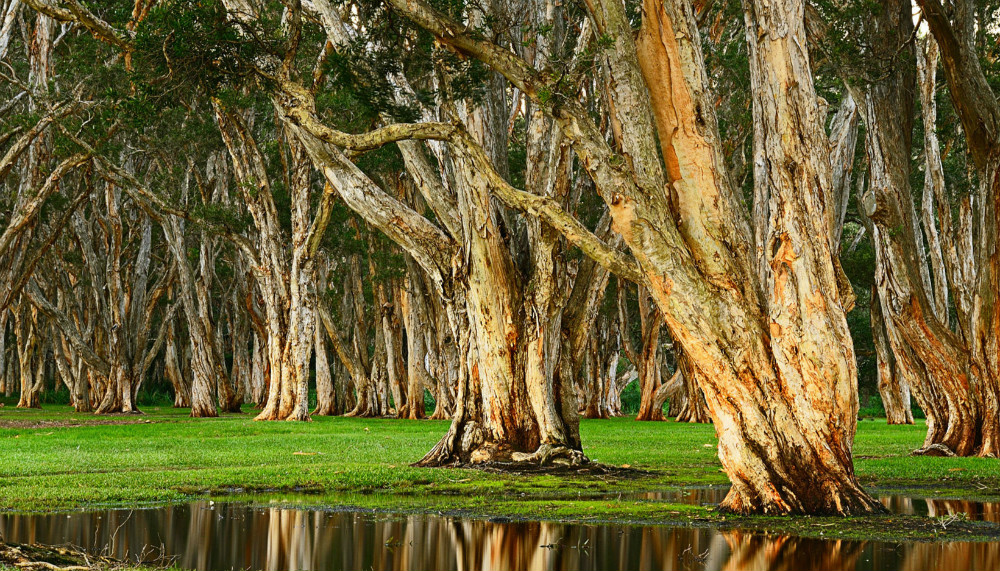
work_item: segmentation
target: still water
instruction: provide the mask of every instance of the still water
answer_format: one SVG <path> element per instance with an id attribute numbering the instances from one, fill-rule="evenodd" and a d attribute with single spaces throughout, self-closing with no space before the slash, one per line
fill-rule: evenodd
<path id="1" fill-rule="evenodd" d="M 1000 570 L 1000 543 L 949 542 L 945 543 L 899 543 L 810 539 L 705 528 L 566 524 L 542 522 L 501 522 L 428 515 L 393 516 L 366 512 L 312 510 L 227 503 L 196 502 L 153 509 L 83 512 L 37 515 L 0 514 L 0 537 L 12 542 L 69 545 L 131 561 L 152 561 L 162 555 L 181 568 L 214 571 L 237 569 L 268 570 L 402 570 L 425 571 L 465 570 L 518 571 L 545 570 L 802 570 Z M 1000 504 L 887 497 L 882 501 L 896 513 L 916 513 L 938 517 L 966 513 L 970 519 L 1000 521 Z M 681 500 L 696 503 L 716 502 L 725 490 L 712 489 L 649 494 L 636 500 Z"/>

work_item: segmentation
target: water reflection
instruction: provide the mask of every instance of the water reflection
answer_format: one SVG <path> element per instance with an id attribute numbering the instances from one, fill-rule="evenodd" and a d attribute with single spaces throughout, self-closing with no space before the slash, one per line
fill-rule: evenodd
<path id="1" fill-rule="evenodd" d="M 914 571 L 1000 568 L 1000 543 L 896 543 L 820 540 L 704 528 L 675 528 L 660 526 L 574 525 L 540 522 L 503 523 L 422 515 L 399 517 L 365 513 L 253 507 L 245 505 L 198 502 L 149 510 L 92 512 L 55 515 L 0 515 L 0 535 L 8 541 L 25 543 L 70 544 L 131 561 L 150 559 L 160 552 L 175 557 L 180 568 L 204 570 L 251 569 L 284 570 L 312 569 L 437 570 L 706 570 L 766 570 L 827 569 L 850 570 L 900 569 Z M 912 502 L 889 506 L 900 511 L 928 509 L 937 514 L 959 507 Z"/>
<path id="2" fill-rule="evenodd" d="M 1000 502 L 977 502 L 965 500 L 943 499 L 923 499 L 898 496 L 886 496 L 879 498 L 882 504 L 894 513 L 942 518 L 957 517 L 962 517 L 972 520 L 1000 523 Z"/>

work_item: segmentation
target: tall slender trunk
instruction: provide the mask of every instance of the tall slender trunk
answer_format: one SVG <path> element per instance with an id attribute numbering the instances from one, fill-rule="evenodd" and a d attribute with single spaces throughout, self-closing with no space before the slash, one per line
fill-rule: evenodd
<path id="1" fill-rule="evenodd" d="M 677 371 L 681 373 L 681 386 L 679 392 L 683 402 L 676 416 L 676 422 L 707 423 L 712 421 L 700 384 L 697 380 L 698 370 L 690 359 L 684 353 L 682 349 L 676 352 Z"/>
<path id="2" fill-rule="evenodd" d="M 190 393 L 192 417 L 217 417 L 218 413 L 212 388 L 217 374 L 221 369 L 221 364 L 217 362 L 212 339 L 212 331 L 207 326 L 209 309 L 201 304 L 206 301 L 203 296 L 196 293 L 195 277 L 187 258 L 187 250 L 185 246 L 183 222 L 174 217 L 168 217 L 163 226 L 164 232 L 178 271 L 178 284 L 177 293 L 183 307 L 186 318 L 191 350 L 191 362 L 192 380 Z"/>
<path id="3" fill-rule="evenodd" d="M 878 295 L 873 295 L 871 303 L 871 328 L 876 351 L 878 375 L 878 388 L 885 410 L 888 424 L 913 424 L 914 420 L 912 415 L 909 383 L 904 376 L 904 370 L 897 366 L 895 355 L 892 351 L 888 333 L 882 312 L 881 301 Z"/>
<path id="4" fill-rule="evenodd" d="M 912 58 L 903 56 L 891 71 L 869 86 L 864 108 L 872 188 L 863 198 L 867 216 L 872 220 L 876 250 L 876 283 L 897 367 L 908 369 L 912 393 L 927 417 L 928 432 L 921 452 L 969 455 L 989 452 L 990 433 L 997 428 L 997 409 L 988 402 L 996 397 L 985 363 L 976 363 L 976 352 L 949 328 L 947 316 L 941 319 L 933 296 L 935 291 L 929 278 L 926 252 L 909 184 L 912 120 L 916 73 Z M 872 24 L 870 32 L 876 47 L 886 54 L 898 53 L 898 46 L 906 44 L 904 56 L 913 50 L 913 43 L 905 43 L 912 33 L 911 4 L 902 0 L 895 0 L 886 4 L 881 14 Z"/>
<path id="5" fill-rule="evenodd" d="M 942 379 L 941 388 L 950 397 L 966 397 L 956 416 L 946 419 L 950 425 L 938 441 L 958 455 L 1000 456 L 1000 345 L 996 333 L 1000 328 L 1000 104 L 981 67 L 977 38 L 989 21 L 981 21 L 975 2 L 960 2 L 946 10 L 938 0 L 917 0 L 938 47 L 954 109 L 961 121 L 969 153 L 975 166 L 980 186 L 968 202 L 963 199 L 955 235 L 948 242 L 955 245 L 957 256 L 947 256 L 945 263 L 958 315 L 959 338 L 964 342 L 969 366 L 958 379 L 961 388 L 953 387 L 954 378 Z M 946 231 L 951 222 L 941 183 L 934 190 L 942 230 Z M 928 60 L 925 71 L 930 77 L 921 92 L 932 91 L 934 65 Z M 925 140 L 926 157 L 938 159 L 933 140 Z M 933 182 L 943 180 L 936 165 L 929 162 Z M 975 207 L 972 224 L 966 224 L 963 210 L 968 212 Z M 915 386 L 913 395 L 924 405 Z"/>
<path id="6" fill-rule="evenodd" d="M 176 327 L 174 320 L 170 320 L 167 331 L 166 345 L 164 357 L 164 375 L 171 384 L 174 391 L 174 408 L 187 408 L 191 406 L 190 402 L 190 388 L 184 376 L 179 360 L 176 335 L 175 331 Z"/>

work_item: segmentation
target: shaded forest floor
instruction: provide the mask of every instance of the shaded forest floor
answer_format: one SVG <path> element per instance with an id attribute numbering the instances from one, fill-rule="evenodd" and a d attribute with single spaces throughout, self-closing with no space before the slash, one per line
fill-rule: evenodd
<path id="1" fill-rule="evenodd" d="M 713 426 L 657 422 L 638 423 L 629 418 L 582 421 L 581 434 L 589 459 L 620 468 L 601 475 L 506 474 L 472 469 L 426 469 L 410 467 L 446 432 L 449 422 L 317 417 L 310 423 L 254 422 L 249 406 L 242 415 L 224 415 L 217 419 L 189 419 L 186 410 L 149 407 L 142 416 L 104 417 L 76 413 L 66 406 L 48 405 L 43 411 L 0 408 L 0 510 L 45 511 L 92 506 L 134 507 L 203 498 L 325 506 L 346 506 L 387 511 L 450 513 L 503 520 L 514 519 L 731 526 L 823 536 L 924 540 L 937 538 L 992 539 L 1000 538 L 1000 525 L 950 521 L 941 527 L 931 518 L 915 516 L 880 516 L 869 518 L 738 518 L 722 516 L 707 506 L 679 501 L 653 501 L 636 492 L 724 486 L 729 483 L 718 462 Z M 925 426 L 887 426 L 883 419 L 860 421 L 855 448 L 856 469 L 863 483 L 877 495 L 898 494 L 915 497 L 1000 500 L 1000 462 L 991 459 L 914 457 L 908 455 L 922 443 Z"/>

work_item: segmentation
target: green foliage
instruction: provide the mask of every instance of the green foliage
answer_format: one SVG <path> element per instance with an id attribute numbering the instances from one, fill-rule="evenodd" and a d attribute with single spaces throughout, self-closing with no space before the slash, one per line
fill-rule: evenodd
<path id="1" fill-rule="evenodd" d="M 169 0 L 157 4 L 136 31 L 133 73 L 130 78 L 136 90 L 136 101 L 172 105 L 199 95 L 215 96 L 221 89 L 237 86 L 258 79 L 254 69 L 256 62 L 266 55 L 276 56 L 280 53 L 281 39 L 274 34 L 282 28 L 271 10 L 265 10 L 251 28 L 229 18 L 221 0 Z"/>
<path id="2" fill-rule="evenodd" d="M 204 221 L 213 226 L 220 226 L 233 233 L 241 234 L 252 226 L 253 220 L 246 210 L 227 205 L 215 203 L 211 204 L 197 204 L 191 207 L 190 212 L 194 218 Z"/>

